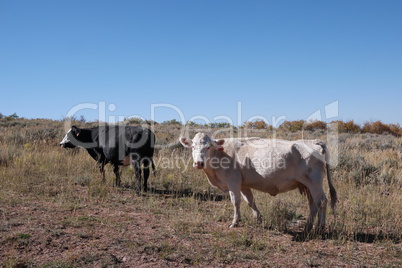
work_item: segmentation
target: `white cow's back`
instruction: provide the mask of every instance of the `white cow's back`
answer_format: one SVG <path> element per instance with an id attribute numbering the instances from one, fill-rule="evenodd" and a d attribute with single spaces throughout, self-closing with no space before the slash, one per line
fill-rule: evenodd
<path id="1" fill-rule="evenodd" d="M 297 184 L 293 182 L 296 177 L 300 177 L 309 172 L 309 168 L 319 169 L 323 169 L 321 142 L 316 140 L 305 140 L 291 141 L 276 139 L 246 138 L 230 138 L 225 140 L 224 148 L 226 154 L 232 158 L 241 169 L 244 185 L 275 195 L 275 194 L 288 191 L 297 188 Z"/>

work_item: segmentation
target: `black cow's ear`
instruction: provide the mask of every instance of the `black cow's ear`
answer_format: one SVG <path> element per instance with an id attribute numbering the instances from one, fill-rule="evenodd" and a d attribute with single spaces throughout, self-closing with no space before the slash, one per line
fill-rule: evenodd
<path id="1" fill-rule="evenodd" d="M 77 128 L 79 127 L 73 126 L 72 126 L 71 130 L 74 136 L 78 137 L 80 135 L 81 129 Z"/>

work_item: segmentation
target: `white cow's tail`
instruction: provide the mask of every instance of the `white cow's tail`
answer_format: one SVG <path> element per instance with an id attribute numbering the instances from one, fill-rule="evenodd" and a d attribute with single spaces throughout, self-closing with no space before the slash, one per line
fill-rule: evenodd
<path id="1" fill-rule="evenodd" d="M 324 145 L 323 149 L 325 150 L 325 158 L 326 166 L 327 178 L 330 191 L 331 201 L 331 207 L 334 211 L 338 198 L 337 197 L 337 193 L 331 179 L 330 168 L 330 164 L 329 166 L 330 159 L 329 152 L 325 144 Z"/>
<path id="2" fill-rule="evenodd" d="M 329 163 L 330 161 L 330 157 L 329 152 L 325 143 L 324 142 L 320 142 L 318 143 L 322 148 L 322 154 L 326 155 L 325 156 L 325 160 L 327 177 L 329 188 L 330 192 L 331 202 L 330 204 L 332 209 L 334 210 L 338 199 L 337 197 L 337 193 L 332 183 L 330 171 L 330 167 Z"/>

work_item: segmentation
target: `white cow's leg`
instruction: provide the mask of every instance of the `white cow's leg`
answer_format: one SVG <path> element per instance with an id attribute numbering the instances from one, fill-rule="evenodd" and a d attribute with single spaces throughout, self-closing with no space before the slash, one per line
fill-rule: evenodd
<path id="1" fill-rule="evenodd" d="M 306 225 L 305 232 L 307 233 L 311 231 L 313 224 L 313 223 L 318 211 L 318 223 L 316 227 L 318 233 L 320 233 L 324 230 L 325 226 L 326 208 L 327 204 L 327 200 L 323 190 L 321 186 L 319 185 L 312 186 L 313 186 L 308 187 L 310 192 L 309 198 L 310 210 L 310 215 Z"/>
<path id="2" fill-rule="evenodd" d="M 312 198 L 313 199 L 315 208 L 318 212 L 318 219 L 316 227 L 316 232 L 318 233 L 322 233 L 325 229 L 326 212 L 327 204 L 327 199 L 324 192 L 323 185 L 323 170 L 321 169 L 315 169 L 310 175 L 309 173 L 309 177 L 311 184 L 308 188 L 309 188 Z"/>
<path id="3" fill-rule="evenodd" d="M 238 223 L 241 217 L 240 214 L 240 204 L 241 200 L 240 195 L 240 189 L 229 189 L 229 193 L 231 200 L 232 203 L 234 207 L 234 215 L 232 223 L 229 226 L 229 228 L 233 228 L 238 226 Z"/>
<path id="4" fill-rule="evenodd" d="M 253 211 L 253 216 L 260 224 L 261 220 L 261 215 L 259 211 L 256 206 L 252 191 L 251 190 L 250 188 L 243 188 L 242 187 L 241 192 L 243 198 L 252 209 Z"/>
<path id="5" fill-rule="evenodd" d="M 317 227 L 317 231 L 318 233 L 322 233 L 325 229 L 326 219 L 327 199 L 324 194 L 323 197 L 321 201 L 321 203 L 319 207 L 318 215 L 318 219 L 319 223 Z"/>
<path id="6" fill-rule="evenodd" d="M 313 199 L 309 191 L 308 190 L 307 195 L 309 203 L 310 214 L 308 219 L 307 220 L 304 230 L 304 232 L 306 235 L 311 231 L 315 217 L 317 213 L 317 207 L 316 207 Z"/>
<path id="7" fill-rule="evenodd" d="M 316 232 L 318 233 L 322 233 L 324 231 L 325 227 L 326 210 L 327 206 L 327 199 L 325 195 L 324 191 L 322 187 L 317 185 L 315 188 L 314 192 L 311 193 L 314 201 L 314 205 L 318 211 L 318 220 L 316 228 Z"/>

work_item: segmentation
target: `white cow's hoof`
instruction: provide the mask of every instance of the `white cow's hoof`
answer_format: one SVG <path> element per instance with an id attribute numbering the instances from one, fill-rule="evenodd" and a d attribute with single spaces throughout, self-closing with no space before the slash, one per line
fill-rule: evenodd
<path id="1" fill-rule="evenodd" d="M 229 225 L 229 228 L 234 228 L 238 227 L 238 223 L 233 223 Z"/>

